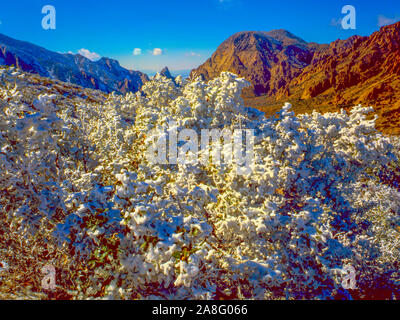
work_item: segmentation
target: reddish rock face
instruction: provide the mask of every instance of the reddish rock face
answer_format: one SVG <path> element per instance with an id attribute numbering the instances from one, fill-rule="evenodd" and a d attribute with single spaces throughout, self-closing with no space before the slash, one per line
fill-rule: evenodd
<path id="1" fill-rule="evenodd" d="M 347 109 L 358 103 L 368 106 L 373 106 L 380 117 L 378 121 L 378 128 L 387 133 L 400 133 L 399 103 L 400 99 L 400 22 L 382 28 L 368 37 L 354 36 L 345 40 L 337 40 L 328 45 L 320 45 L 306 42 L 286 31 L 282 30 L 267 32 L 243 32 L 236 34 L 224 41 L 210 59 L 198 68 L 192 71 L 191 76 L 201 75 L 207 80 L 218 76 L 221 71 L 230 71 L 243 77 L 252 83 L 252 87 L 243 94 L 246 104 L 257 107 L 270 115 L 277 111 L 287 100 L 293 104 L 294 111 L 298 113 L 309 112 L 315 109 L 321 112 L 328 111 L 336 111 L 342 108 Z"/>
<path id="2" fill-rule="evenodd" d="M 211 58 L 198 68 L 192 71 L 191 78 L 202 76 L 205 80 L 209 80 L 218 76 L 223 71 L 230 71 L 239 75 L 245 78 L 252 83 L 252 87 L 246 91 L 245 95 L 252 96 L 268 95 L 269 96 L 276 94 L 287 85 L 289 81 L 301 73 L 302 69 L 307 66 L 311 62 L 314 52 L 318 46 L 310 46 L 303 40 L 284 30 L 277 30 L 269 32 L 241 32 L 234 35 L 229 38 L 221 44 Z"/>
<path id="3" fill-rule="evenodd" d="M 300 83 L 304 84 L 304 90 L 312 92 L 311 97 L 314 97 L 323 93 L 330 88 L 337 92 L 354 86 L 362 84 L 379 75 L 384 76 L 398 72 L 399 68 L 398 63 L 400 55 L 399 49 L 400 31 L 400 24 L 385 27 L 368 37 L 363 37 L 355 36 L 343 41 L 338 40 L 334 42 L 325 50 L 316 53 L 311 63 L 302 72 L 308 76 Z"/>

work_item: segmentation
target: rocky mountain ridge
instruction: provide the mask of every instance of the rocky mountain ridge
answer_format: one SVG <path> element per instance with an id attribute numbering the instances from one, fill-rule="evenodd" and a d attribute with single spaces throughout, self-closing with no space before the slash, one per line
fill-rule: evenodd
<path id="1" fill-rule="evenodd" d="M 4 35 L 0 34 L 0 64 L 5 65 L 13 65 L 27 72 L 37 73 L 41 76 L 47 77 L 93 89 L 97 89 L 109 93 L 115 91 L 121 93 L 125 93 L 131 91 L 136 93 L 148 79 L 147 75 L 139 71 L 128 70 L 120 66 L 119 61 L 108 58 L 102 58 L 97 61 L 92 61 L 79 54 L 64 53 L 65 54 L 54 52 L 30 43 L 13 39 Z"/>
<path id="2" fill-rule="evenodd" d="M 387 133 L 400 134 L 400 22 L 386 26 L 369 36 L 354 36 L 344 40 L 337 40 L 329 44 L 307 43 L 289 32 L 282 30 L 267 32 L 239 32 L 222 43 L 211 57 L 202 65 L 191 72 L 191 77 L 202 76 L 206 81 L 215 77 L 222 71 L 230 71 L 247 79 L 253 85 L 243 94 L 246 104 L 256 107 L 270 115 L 279 110 L 284 102 L 291 102 L 296 113 L 310 112 L 314 110 L 321 112 L 336 111 L 341 108 L 348 109 L 355 104 L 372 105 L 379 116 L 378 128 Z"/>

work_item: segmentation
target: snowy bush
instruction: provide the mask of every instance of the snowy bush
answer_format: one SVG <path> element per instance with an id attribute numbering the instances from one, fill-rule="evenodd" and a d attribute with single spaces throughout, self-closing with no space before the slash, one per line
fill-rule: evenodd
<path id="1" fill-rule="evenodd" d="M 287 103 L 276 116 L 268 119 L 260 111 L 244 107 L 240 95 L 247 82 L 227 72 L 208 83 L 197 80 L 190 82 L 170 80 L 160 76 L 145 84 L 141 93 L 119 96 L 111 93 L 103 103 L 87 101 L 57 103 L 57 95 L 41 94 L 30 105 L 24 102 L 17 80 L 24 75 L 13 69 L 1 69 L 0 106 L 0 207 L 5 219 L 28 238 L 40 231 L 67 253 L 70 262 L 85 266 L 85 279 L 74 286 L 75 298 L 105 297 L 114 299 L 149 298 L 178 299 L 248 298 L 254 299 L 307 298 L 329 299 L 342 295 L 354 298 L 372 295 L 371 288 L 388 287 L 392 295 L 399 296 L 398 271 L 400 240 L 399 144 L 396 139 L 383 136 L 374 129 L 375 119 L 367 118 L 372 109 L 356 106 L 349 112 L 295 115 Z M 154 131 L 167 132 L 172 121 L 176 130 L 193 129 L 200 135 L 202 129 L 255 129 L 254 157 L 250 174 L 237 174 L 237 163 L 200 163 L 156 164 L 150 162 L 145 153 L 154 141 Z M 346 264 L 355 267 L 357 288 L 350 291 L 342 287 L 340 272 Z"/>

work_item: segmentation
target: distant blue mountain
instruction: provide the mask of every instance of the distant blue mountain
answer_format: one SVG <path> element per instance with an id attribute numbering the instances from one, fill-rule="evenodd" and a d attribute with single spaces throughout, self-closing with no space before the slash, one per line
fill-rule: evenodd
<path id="1" fill-rule="evenodd" d="M 100 90 L 109 93 L 115 91 L 121 93 L 138 91 L 145 82 L 149 80 L 147 75 L 139 71 L 128 70 L 120 66 L 119 62 L 113 59 L 107 58 L 103 58 L 94 62 L 79 54 L 65 54 L 57 53 L 27 42 L 16 40 L 2 34 L 0 34 L 0 65 L 13 65 L 25 71 L 36 73 L 42 76 L 75 84 L 85 87 Z"/>
<path id="2" fill-rule="evenodd" d="M 184 79 L 189 77 L 190 75 L 191 69 L 184 69 L 180 70 L 168 70 L 170 76 L 174 78 L 175 78 L 180 75 Z M 149 76 L 151 77 L 159 73 L 162 75 L 167 76 L 168 79 L 168 73 L 167 75 L 163 74 L 167 71 L 164 69 L 169 69 L 166 67 L 160 71 L 154 70 L 144 69 L 140 70 L 145 73 Z"/>

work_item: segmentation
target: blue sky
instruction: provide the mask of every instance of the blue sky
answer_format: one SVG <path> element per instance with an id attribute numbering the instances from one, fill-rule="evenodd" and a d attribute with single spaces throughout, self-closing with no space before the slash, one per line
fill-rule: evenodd
<path id="1" fill-rule="evenodd" d="M 400 1 L 396 0 L 339 0 L 335 1 L 331 0 L 282 0 L 278 1 L 260 0 L 120 0 L 113 1 L 97 0 L 27 0 L 11 1 L 1 0 L 0 9 L 0 32 L 14 38 L 35 43 L 53 51 L 75 53 L 82 49 L 81 53 L 109 57 L 119 60 L 124 67 L 137 70 L 159 70 L 166 65 L 172 70 L 190 69 L 204 62 L 224 39 L 239 31 L 258 30 L 286 29 L 307 41 L 325 43 L 349 37 L 355 34 L 368 35 L 379 29 L 379 25 L 390 23 L 400 19 Z M 357 30 L 342 30 L 338 21 L 342 16 L 341 8 L 348 3 L 356 8 L 357 18 Z M 41 25 L 43 15 L 40 11 L 44 5 L 53 5 L 56 9 L 56 30 L 44 30 Z"/>

